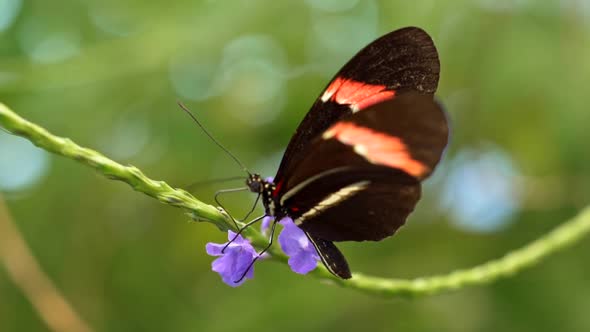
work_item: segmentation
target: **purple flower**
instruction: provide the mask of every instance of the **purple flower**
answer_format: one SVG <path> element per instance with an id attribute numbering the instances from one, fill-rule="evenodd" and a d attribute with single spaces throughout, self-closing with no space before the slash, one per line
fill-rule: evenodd
<path id="1" fill-rule="evenodd" d="M 221 253 L 227 243 L 220 244 L 212 243 L 207 243 L 206 248 L 207 253 L 212 256 L 221 256 L 212 262 L 212 270 L 220 274 L 224 283 L 232 287 L 236 287 L 240 285 L 247 279 L 253 278 L 254 266 L 251 267 L 243 278 L 244 273 L 257 255 L 257 253 L 248 240 L 246 240 L 240 235 Z M 237 233 L 228 230 L 228 240 L 232 240 Z"/>
<path id="2" fill-rule="evenodd" d="M 274 219 L 274 218 L 270 216 L 266 216 L 262 219 L 261 226 L 261 231 L 263 234 L 267 234 L 269 228 L 271 223 Z"/>
<path id="3" fill-rule="evenodd" d="M 284 228 L 278 238 L 281 248 L 289 257 L 288 264 L 294 272 L 301 274 L 306 274 L 316 268 L 317 262 L 320 258 L 315 248 L 301 229 L 294 224 L 291 218 L 286 217 L 279 222 Z"/>
<path id="4" fill-rule="evenodd" d="M 240 235 L 231 243 L 227 247 L 223 253 L 221 252 L 228 242 L 222 244 L 212 243 L 207 243 L 206 248 L 207 253 L 212 256 L 221 256 L 212 262 L 212 270 L 220 274 L 224 283 L 234 287 L 241 285 L 245 280 L 253 278 L 253 266 L 249 269 L 243 278 L 244 273 L 258 255 L 255 249 L 247 239 L 245 239 Z M 300 274 L 306 274 L 316 268 L 319 257 L 315 248 L 301 229 L 294 224 L 291 218 L 285 217 L 279 223 L 284 227 L 278 238 L 282 250 L 289 256 L 288 264 L 293 271 Z M 263 232 L 267 231 L 270 223 L 274 221 L 273 217 L 264 217 L 262 226 Z M 228 240 L 232 240 L 237 233 L 228 230 Z M 266 256 L 262 254 L 262 259 Z"/>

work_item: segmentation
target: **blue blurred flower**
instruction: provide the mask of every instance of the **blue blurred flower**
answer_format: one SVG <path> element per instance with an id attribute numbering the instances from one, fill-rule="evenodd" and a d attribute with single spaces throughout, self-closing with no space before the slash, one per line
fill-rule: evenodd
<path id="1" fill-rule="evenodd" d="M 498 231 L 507 226 L 512 220 L 520 205 L 519 185 L 518 178 L 520 174 L 510 155 L 494 145 L 488 144 L 477 149 L 467 148 L 460 151 L 451 163 L 451 167 L 443 185 L 442 206 L 449 210 L 453 223 L 458 227 L 471 232 L 488 233 Z"/>
<path id="2" fill-rule="evenodd" d="M 212 270 L 220 274 L 224 283 L 232 287 L 236 287 L 240 285 L 247 279 L 253 278 L 254 269 L 253 265 L 243 277 L 244 273 L 258 254 L 248 240 L 247 240 L 240 235 L 222 252 L 227 242 L 222 244 L 211 243 L 207 243 L 206 248 L 207 254 L 220 257 L 212 262 Z M 228 240 L 231 240 L 235 237 L 236 233 L 228 230 Z"/>
<path id="3" fill-rule="evenodd" d="M 293 271 L 300 274 L 306 274 L 314 269 L 315 269 L 320 258 L 315 248 L 301 229 L 294 224 L 291 218 L 286 217 L 279 222 L 284 228 L 278 238 L 281 248 L 289 257 L 288 264 Z"/>

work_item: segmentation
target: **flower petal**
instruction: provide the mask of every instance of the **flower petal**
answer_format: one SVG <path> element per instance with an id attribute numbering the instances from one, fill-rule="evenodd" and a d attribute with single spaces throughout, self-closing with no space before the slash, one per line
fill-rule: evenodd
<path id="1" fill-rule="evenodd" d="M 318 259 L 314 256 L 317 256 L 304 251 L 302 251 L 297 254 L 289 258 L 288 263 L 291 269 L 295 272 L 301 274 L 306 274 L 316 268 Z"/>
<path id="2" fill-rule="evenodd" d="M 270 224 L 274 219 L 274 218 L 270 216 L 266 216 L 262 219 L 261 226 L 261 231 L 264 235 L 265 234 L 267 233 L 270 226 Z"/>
<path id="3" fill-rule="evenodd" d="M 317 265 L 317 261 L 319 261 L 319 256 L 315 248 L 311 243 L 303 231 L 293 223 L 292 219 L 288 218 L 284 218 L 280 222 L 284 227 L 278 239 L 283 251 L 290 257 L 288 263 L 292 270 L 297 273 L 305 274 L 314 269 Z"/>
<path id="4" fill-rule="evenodd" d="M 278 239 L 282 249 L 288 256 L 294 255 L 305 247 L 311 245 L 304 232 L 298 227 L 294 224 L 290 218 L 285 218 L 280 221 L 284 228 Z"/>
<path id="5" fill-rule="evenodd" d="M 231 269 L 231 259 L 228 260 L 228 256 L 223 256 L 214 260 L 211 265 L 213 271 L 218 273 L 221 274 L 227 274 Z"/>
<path id="6" fill-rule="evenodd" d="M 208 255 L 215 256 L 219 256 L 224 254 L 221 252 L 225 246 L 225 244 L 221 244 L 213 243 L 210 242 L 206 244 L 206 251 Z"/>
<path id="7" fill-rule="evenodd" d="M 258 255 L 256 251 L 252 246 L 248 240 L 239 236 L 222 252 L 226 244 L 207 243 L 206 247 L 207 253 L 213 256 L 220 256 L 211 263 L 213 271 L 218 273 L 221 277 L 223 282 L 232 287 L 240 286 L 246 279 L 253 278 L 253 265 L 247 272 L 243 279 L 242 277 L 251 264 L 254 259 Z M 236 233 L 229 231 L 228 238 L 230 241 L 235 237 Z"/>
<path id="8" fill-rule="evenodd" d="M 247 268 L 250 268 L 246 274 L 244 279 L 253 277 L 253 265 L 251 266 L 253 261 L 257 255 L 253 255 L 248 252 L 244 251 L 239 253 L 234 266 L 236 268 L 233 272 L 233 281 L 238 281 L 245 273 Z"/>
<path id="9" fill-rule="evenodd" d="M 249 242 L 240 235 L 239 234 L 236 238 L 236 233 L 230 230 L 228 232 L 228 240 L 233 242 L 231 243 L 234 244 L 241 245 L 247 243 L 249 244 Z M 235 237 L 235 241 L 234 239 Z"/>

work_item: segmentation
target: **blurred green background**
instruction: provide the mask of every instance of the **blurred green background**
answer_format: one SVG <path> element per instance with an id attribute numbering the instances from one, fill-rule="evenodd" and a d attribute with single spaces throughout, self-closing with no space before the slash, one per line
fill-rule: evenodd
<path id="1" fill-rule="evenodd" d="M 196 181 L 240 174 L 240 170 L 220 149 L 213 145 L 174 103 L 183 99 L 213 134 L 223 142 L 252 169 L 271 177 L 295 127 L 333 74 L 362 46 L 384 33 L 408 25 L 420 26 L 432 35 L 441 57 L 441 77 L 438 94 L 450 113 L 453 139 L 440 169 L 426 184 L 425 196 L 407 224 L 395 237 L 378 243 L 346 243 L 341 246 L 354 270 L 381 276 L 416 277 L 468 267 L 499 256 L 540 236 L 590 203 L 588 88 L 590 84 L 590 2 L 585 0 L 539 1 L 526 0 L 384 1 L 335 0 L 305 1 L 148 1 L 0 0 L 0 101 L 53 132 L 100 151 L 122 163 L 136 165 L 153 178 L 163 179 L 176 186 L 186 186 Z M 290 272 L 286 266 L 269 262 L 257 263 L 255 278 L 232 290 L 210 268 L 211 259 L 203 249 L 207 241 L 222 242 L 226 236 L 209 224 L 188 223 L 184 213 L 136 193 L 123 184 L 107 180 L 74 161 L 47 154 L 23 140 L 0 132 L 0 189 L 20 230 L 47 274 L 95 331 L 590 331 L 590 243 L 589 239 L 518 275 L 487 286 L 417 300 L 387 300 L 328 285 Z M 4 269 L 0 267 L 0 331 L 49 331 Z M 239 215 L 254 199 L 249 194 L 224 197 L 230 210 Z M 199 188 L 194 195 L 211 203 L 215 189 L 241 185 L 237 183 Z"/>

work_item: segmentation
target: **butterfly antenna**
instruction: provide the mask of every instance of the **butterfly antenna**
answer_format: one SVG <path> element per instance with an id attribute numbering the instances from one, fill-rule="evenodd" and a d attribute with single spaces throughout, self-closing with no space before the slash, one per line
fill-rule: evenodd
<path id="1" fill-rule="evenodd" d="M 183 186 L 183 189 L 184 188 L 190 192 L 191 192 L 199 187 L 206 185 L 233 181 L 240 180 L 244 180 L 244 176 L 234 176 L 232 177 L 220 178 L 207 180 L 197 181 L 192 183 L 187 186 Z"/>
<path id="2" fill-rule="evenodd" d="M 251 174 L 243 163 L 234 155 L 217 140 L 209 133 L 199 121 L 183 103 L 179 101 L 178 103 L 179 107 L 189 115 L 193 120 L 202 130 L 213 142 L 230 156 L 248 175 L 252 175 Z"/>

